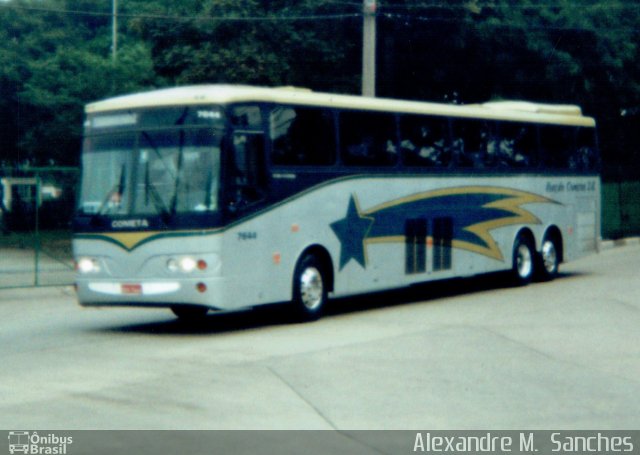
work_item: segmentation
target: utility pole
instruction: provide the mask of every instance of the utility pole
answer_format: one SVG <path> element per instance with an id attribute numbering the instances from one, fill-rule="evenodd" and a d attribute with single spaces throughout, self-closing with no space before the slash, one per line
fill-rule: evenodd
<path id="1" fill-rule="evenodd" d="M 112 58 L 115 63 L 117 56 L 117 42 L 118 36 L 117 25 L 117 10 L 118 12 L 117 0 L 112 0 Z"/>
<path id="2" fill-rule="evenodd" d="M 377 0 L 363 0 L 363 42 L 362 65 L 362 96 L 375 97 L 376 63 L 376 20 Z"/>

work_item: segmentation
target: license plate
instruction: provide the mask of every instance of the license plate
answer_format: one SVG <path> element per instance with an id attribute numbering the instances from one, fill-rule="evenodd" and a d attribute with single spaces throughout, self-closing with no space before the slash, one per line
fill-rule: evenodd
<path id="1" fill-rule="evenodd" d="M 121 292 L 124 294 L 142 294 L 142 285 L 140 284 L 122 284 L 121 287 Z"/>

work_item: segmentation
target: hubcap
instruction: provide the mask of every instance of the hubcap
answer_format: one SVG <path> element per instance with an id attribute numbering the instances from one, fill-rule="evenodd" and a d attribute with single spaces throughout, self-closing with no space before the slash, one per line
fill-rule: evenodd
<path id="1" fill-rule="evenodd" d="M 557 267 L 557 253 L 553 242 L 548 240 L 544 242 L 542 249 L 542 253 L 543 265 L 546 271 L 551 274 L 555 272 Z"/>
<path id="2" fill-rule="evenodd" d="M 314 267 L 306 268 L 300 278 L 300 295 L 302 303 L 310 310 L 313 310 L 322 304 L 323 298 L 323 285 L 322 276 L 319 270 Z"/>
<path id="3" fill-rule="evenodd" d="M 527 245 L 523 244 L 518 246 L 517 255 L 517 267 L 518 275 L 522 278 L 528 278 L 532 272 L 533 268 L 533 263 L 532 259 L 531 252 Z"/>

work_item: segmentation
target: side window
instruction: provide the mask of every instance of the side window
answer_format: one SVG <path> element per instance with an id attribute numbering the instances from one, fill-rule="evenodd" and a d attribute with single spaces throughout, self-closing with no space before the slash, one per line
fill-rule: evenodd
<path id="1" fill-rule="evenodd" d="M 484 167 L 488 160 L 490 155 L 494 153 L 497 141 L 497 133 L 495 124 L 489 122 L 478 120 L 456 119 L 453 123 L 452 146 L 452 154 L 456 165 L 463 167 L 471 167 L 480 168 Z"/>
<path id="2" fill-rule="evenodd" d="M 231 192 L 228 204 L 230 210 L 236 210 L 264 199 L 267 194 L 267 185 L 264 143 L 264 135 L 261 129 L 262 124 L 259 106 L 241 106 L 233 109 L 233 118 L 234 132 L 232 138 L 233 151 L 230 162 Z"/>
<path id="3" fill-rule="evenodd" d="M 537 166 L 538 158 L 538 148 L 537 127 L 533 124 L 510 122 L 504 122 L 499 125 L 500 133 L 500 137 L 494 144 L 487 158 L 487 164 L 491 166 L 512 167 L 520 168 Z"/>
<path id="4" fill-rule="evenodd" d="M 269 125 L 272 144 L 272 163 L 278 165 L 332 165 L 335 161 L 336 151 L 334 122 L 332 112 L 327 109 L 298 107 L 276 107 L 270 111 Z"/>
<path id="5" fill-rule="evenodd" d="M 448 119 L 414 115 L 404 115 L 400 117 L 400 148 L 403 158 L 404 165 L 411 166 L 444 167 L 449 165 L 451 158 L 451 151 L 449 143 L 448 124 Z"/>
<path id="6" fill-rule="evenodd" d="M 397 139 L 395 115 L 371 112 L 342 111 L 340 115 L 340 145 L 342 159 L 345 165 L 362 166 L 391 166 L 397 162 Z"/>
<path id="7" fill-rule="evenodd" d="M 553 169 L 568 169 L 570 166 L 570 158 L 575 148 L 576 132 L 576 128 L 572 127 L 567 127 L 547 125 L 540 128 L 540 151 L 543 164 L 547 167 Z"/>
<path id="8" fill-rule="evenodd" d="M 262 117 L 260 107 L 253 105 L 241 105 L 233 108 L 232 112 L 231 121 L 232 125 L 236 128 L 246 129 L 258 131 L 262 131 Z"/>

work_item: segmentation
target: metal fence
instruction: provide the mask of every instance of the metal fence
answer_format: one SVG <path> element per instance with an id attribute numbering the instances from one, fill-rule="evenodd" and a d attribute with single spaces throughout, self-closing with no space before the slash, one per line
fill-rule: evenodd
<path id="1" fill-rule="evenodd" d="M 75 198 L 79 176 L 78 168 L 58 167 L 46 168 L 7 168 L 0 170 L 0 223 L 2 231 L 0 235 L 0 288 L 57 285 L 73 284 L 74 272 L 71 244 L 71 222 L 75 205 Z"/>
<path id="2" fill-rule="evenodd" d="M 602 236 L 606 239 L 615 239 L 632 236 L 636 236 L 640 235 L 640 181 L 620 181 L 616 182 L 610 182 L 602 184 Z"/>

